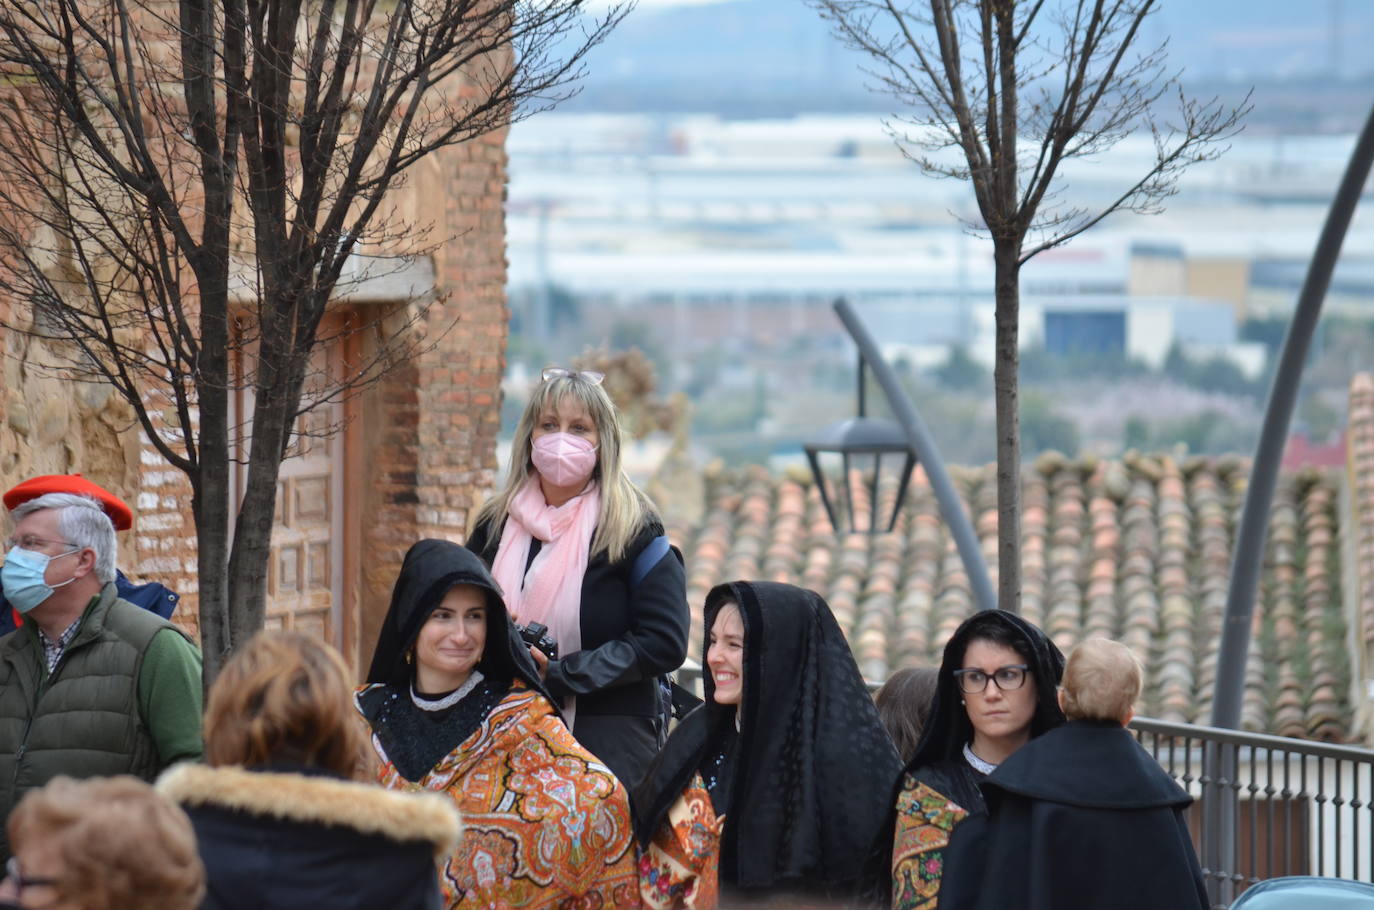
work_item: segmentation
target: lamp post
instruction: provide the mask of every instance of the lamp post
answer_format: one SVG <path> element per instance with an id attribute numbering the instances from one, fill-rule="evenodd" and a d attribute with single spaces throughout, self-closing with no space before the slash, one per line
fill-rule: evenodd
<path id="1" fill-rule="evenodd" d="M 1240 728 L 1249 646 L 1274 494 L 1308 350 L 1347 231 L 1374 163 L 1374 113 L 1371 109 L 1332 201 L 1284 339 L 1278 367 L 1271 386 L 1236 539 L 1218 657 L 1211 726 L 1232 729 Z M 1213 782 L 1203 790 L 1204 824 L 1220 832 L 1201 861 L 1213 871 L 1237 869 L 1237 793 L 1224 783 L 1236 781 L 1237 749 L 1213 744 L 1204 759 L 1204 778 Z M 1214 900 L 1230 901 L 1235 885 L 1228 876 L 1210 883 Z"/>
<path id="2" fill-rule="evenodd" d="M 864 363 L 861 356 L 859 363 L 859 415 L 828 426 L 803 445 L 824 506 L 837 533 L 866 531 L 870 534 L 893 530 L 917 458 L 901 428 L 895 421 L 865 416 L 864 402 Z M 904 460 L 898 476 L 898 487 L 890 516 L 885 523 L 879 521 L 880 481 L 884 462 L 892 460 L 894 455 Z M 871 505 L 867 529 L 860 527 L 859 515 L 855 508 L 856 485 L 863 485 L 865 465 L 872 466 L 867 485 Z M 826 470 L 825 462 L 839 462 L 839 471 Z"/>
<path id="3" fill-rule="evenodd" d="M 933 438 L 872 337 L 850 304 L 842 298 L 834 302 L 834 310 L 860 351 L 859 420 L 873 420 L 864 416 L 864 366 L 872 370 L 895 416 L 909 461 L 901 479 L 901 488 L 894 505 L 893 522 L 901 504 L 912 467 L 918 458 L 924 467 L 941 512 L 957 547 L 978 609 L 996 609 L 997 603 L 976 533 L 948 474 Z M 833 527 L 840 531 L 842 523 L 828 497 L 818 457 L 826 449 L 808 442 L 806 450 Z M 869 424 L 862 432 L 876 436 L 878 431 Z M 847 492 L 849 464 L 845 466 Z M 842 436 L 840 426 L 830 428 Z M 871 527 L 877 526 L 875 510 Z M 852 428 L 849 432 L 857 434 L 860 429 Z M 875 467 L 874 490 L 878 473 Z"/>

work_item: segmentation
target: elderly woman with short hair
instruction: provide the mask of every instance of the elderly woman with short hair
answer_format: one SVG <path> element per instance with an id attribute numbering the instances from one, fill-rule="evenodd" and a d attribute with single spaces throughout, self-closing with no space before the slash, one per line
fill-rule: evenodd
<path id="1" fill-rule="evenodd" d="M 59 775 L 42 788 L 28 792 L 9 817 L 7 826 L 14 853 L 6 868 L 7 875 L 0 887 L 0 908 L 50 908 L 54 910 L 196 910 L 204 892 L 204 869 L 197 854 L 195 835 L 185 813 L 143 781 L 129 776 L 80 780 Z"/>

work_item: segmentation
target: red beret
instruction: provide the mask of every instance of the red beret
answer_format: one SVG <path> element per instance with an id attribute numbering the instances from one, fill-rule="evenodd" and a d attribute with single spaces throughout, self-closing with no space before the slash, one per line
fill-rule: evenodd
<path id="1" fill-rule="evenodd" d="M 21 504 L 49 493 L 66 493 L 89 496 L 100 502 L 105 512 L 110 518 L 116 530 L 125 530 L 131 528 L 133 515 L 130 507 L 118 497 L 79 474 L 65 475 L 45 475 L 32 478 L 17 485 L 3 494 L 3 503 L 7 509 L 12 510 Z"/>

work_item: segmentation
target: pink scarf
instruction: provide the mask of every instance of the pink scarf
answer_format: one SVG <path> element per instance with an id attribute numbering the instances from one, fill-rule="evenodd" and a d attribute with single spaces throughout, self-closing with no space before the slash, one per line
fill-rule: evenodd
<path id="1" fill-rule="evenodd" d="M 600 494 L 595 483 L 561 506 L 551 507 L 546 502 L 537 476 L 532 475 L 509 503 L 508 516 L 492 568 L 493 575 L 501 587 L 509 613 L 518 623 L 540 622 L 548 627 L 562 657 L 581 650 L 580 627 L 581 590 L 591 543 L 599 516 Z M 544 543 L 526 573 L 531 542 L 536 537 Z M 565 719 L 571 728 L 575 711 L 574 699 L 568 698 L 564 706 Z"/>

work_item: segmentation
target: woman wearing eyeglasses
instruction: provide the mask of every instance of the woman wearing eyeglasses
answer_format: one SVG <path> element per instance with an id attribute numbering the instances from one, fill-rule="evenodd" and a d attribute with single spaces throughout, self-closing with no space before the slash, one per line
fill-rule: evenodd
<path id="1" fill-rule="evenodd" d="M 522 625 L 536 622 L 546 626 L 557 647 L 556 657 L 531 648 L 550 693 L 558 700 L 575 737 L 629 787 L 642 777 L 667 731 L 658 678 L 678 668 L 686 656 L 689 618 L 682 561 L 669 544 L 654 506 L 626 475 L 621 464 L 622 434 L 614 406 L 601 385 L 602 373 L 548 368 L 515 429 L 508 477 L 502 490 L 480 509 L 467 545 L 489 562 L 513 618 Z"/>
<path id="2" fill-rule="evenodd" d="M 978 783 L 1027 741 L 1065 722 L 1056 697 L 1065 662 L 1060 651 L 1038 627 L 1014 614 L 996 609 L 975 614 L 957 629 L 945 647 L 934 705 L 924 736 L 899 785 L 892 845 L 893 907 L 903 910 L 922 906 L 938 894 L 940 910 L 955 910 L 972 904 L 982 872 L 978 860 L 987 813 Z"/>

